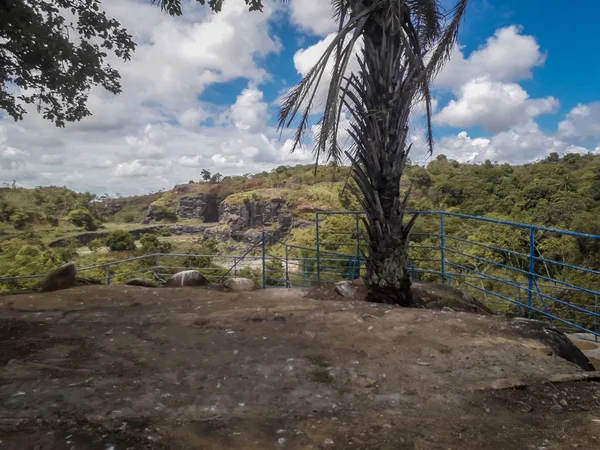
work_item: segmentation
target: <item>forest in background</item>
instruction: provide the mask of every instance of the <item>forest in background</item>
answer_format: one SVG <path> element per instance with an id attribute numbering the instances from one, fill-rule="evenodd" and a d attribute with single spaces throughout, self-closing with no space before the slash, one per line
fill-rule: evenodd
<path id="1" fill-rule="evenodd" d="M 199 223 L 178 218 L 176 206 L 180 195 L 215 194 L 230 204 L 283 198 L 292 216 L 313 221 L 315 211 L 358 210 L 358 204 L 347 181 L 348 168 L 329 165 L 314 170 L 314 166 L 280 166 L 269 172 L 214 179 L 203 172 L 197 181 L 192 180 L 169 191 L 129 197 L 77 193 L 63 187 L 20 188 L 15 185 L 0 190 L 0 273 L 3 277 L 45 273 L 66 261 L 75 260 L 82 267 L 151 253 L 174 251 L 192 254 L 227 254 L 236 245 L 230 242 L 200 237 L 183 239 L 170 236 L 167 227 L 136 241 L 128 231 L 158 224 Z M 409 165 L 402 191 L 412 186 L 410 209 L 448 211 L 600 235 L 600 155 L 567 154 L 563 158 L 553 152 L 545 160 L 520 166 L 487 162 L 483 164 L 462 164 L 440 155 L 425 166 Z M 480 271 L 521 284 L 527 281 L 522 273 L 504 269 L 503 264 L 528 271 L 528 259 L 483 247 L 449 240 L 446 257 L 458 272 Z M 549 233 L 538 233 L 535 250 L 542 258 L 600 271 L 600 242 Z M 528 241 L 526 230 L 516 231 L 511 227 L 451 218 L 446 225 L 446 234 L 526 254 Z M 356 252 L 355 218 L 348 216 L 332 216 L 324 220 L 321 229 L 325 250 L 351 255 Z M 424 216 L 417 220 L 410 257 L 422 261 L 418 267 L 435 270 L 439 267 L 437 250 L 422 248 L 439 246 L 439 222 Z M 535 269 L 538 273 L 591 289 L 600 289 L 597 276 L 546 264 Z M 306 226 L 292 229 L 283 241 L 311 249 L 316 245 L 314 227 Z M 590 303 L 590 297 L 574 291 L 555 288 L 551 295 L 568 301 Z M 190 258 L 185 264 L 220 272 L 225 270 L 209 258 Z M 109 233 L 108 237 L 96 239 L 83 248 L 75 238 L 80 234 L 91 232 Z M 522 295 L 518 289 L 488 280 L 486 285 L 514 298 Z M 150 224 L 141 224 L 150 208 L 159 219 Z M 314 274 L 314 262 L 307 262 L 301 271 L 309 278 Z M 296 257 L 312 258 L 315 254 L 309 250 L 298 250 Z M 282 255 L 282 245 L 272 245 L 269 254 Z M 143 269 L 143 263 L 122 270 Z M 271 271 L 277 275 L 282 269 L 275 264 Z M 60 238 L 62 246 L 49 246 Z"/>

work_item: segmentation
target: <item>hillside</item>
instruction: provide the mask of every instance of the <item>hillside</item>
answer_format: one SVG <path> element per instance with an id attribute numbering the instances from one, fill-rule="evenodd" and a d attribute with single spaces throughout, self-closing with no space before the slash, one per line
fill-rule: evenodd
<path id="1" fill-rule="evenodd" d="M 223 178 L 212 182 L 192 182 L 176 186 L 172 190 L 142 196 L 113 198 L 86 193 L 77 193 L 63 187 L 7 188 L 0 190 L 0 275 L 9 276 L 43 273 L 65 261 L 75 259 L 80 267 L 162 250 L 189 253 L 230 255 L 242 252 L 260 235 L 257 231 L 264 229 L 285 241 L 314 249 L 314 212 L 319 211 L 357 210 L 358 204 L 346 186 L 348 168 L 329 166 L 319 167 L 315 175 L 314 166 L 281 166 L 268 173 Z M 600 234 L 600 155 L 567 154 L 563 159 L 552 153 L 546 160 L 522 166 L 500 165 L 487 161 L 483 165 L 463 164 L 439 156 L 425 167 L 409 166 L 403 187 L 413 186 L 410 208 L 421 210 L 443 210 Z M 540 247 L 551 256 L 596 269 L 600 268 L 600 258 L 597 246 L 543 235 Z M 343 253 L 353 254 L 355 250 L 354 218 L 338 216 L 326 219 L 322 228 L 325 237 L 344 230 L 348 234 L 338 236 L 330 248 Z M 505 244 L 516 236 L 502 235 L 490 227 L 449 222 L 448 227 L 467 236 L 475 236 L 482 242 Z M 137 243 L 127 242 L 108 248 L 104 239 L 114 230 L 123 230 L 131 234 Z M 433 231 L 436 224 L 420 219 L 417 231 Z M 159 239 L 138 241 L 145 234 L 155 234 Z M 204 259 L 194 264 L 214 265 L 212 261 Z M 274 245 L 271 251 L 276 254 L 282 250 Z"/>

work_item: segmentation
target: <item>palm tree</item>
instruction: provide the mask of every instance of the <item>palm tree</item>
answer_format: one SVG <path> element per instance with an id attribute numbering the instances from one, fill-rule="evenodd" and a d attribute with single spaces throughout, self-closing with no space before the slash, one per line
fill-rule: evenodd
<path id="1" fill-rule="evenodd" d="M 410 277 L 406 268 L 410 235 L 416 216 L 404 222 L 410 190 L 401 198 L 400 183 L 411 147 L 408 142 L 409 114 L 416 102 L 424 102 L 426 109 L 428 147 L 432 151 L 430 82 L 448 59 L 456 42 L 460 22 L 464 15 L 468 0 L 458 0 L 453 8 L 446 10 L 435 0 L 332 0 L 335 17 L 339 25 L 337 34 L 316 64 L 285 98 L 279 114 L 280 130 L 298 122 L 294 148 L 300 144 L 308 129 L 315 104 L 317 88 L 327 70 L 331 73 L 323 115 L 319 123 L 319 132 L 315 139 L 315 160 L 341 162 L 346 158 L 350 162 L 359 200 L 365 213 L 364 222 L 369 240 L 365 281 L 369 291 L 367 300 L 408 306 L 411 302 Z M 347 115 L 351 118 L 349 133 L 352 145 L 345 151 L 338 142 L 340 120 Z M 180 15 L 179 0 L 158 0 L 170 14 Z M 261 10 L 263 0 L 245 0 L 251 10 Z M 215 11 L 219 11 L 224 0 L 209 0 L 208 4 Z M 357 71 L 349 70 L 351 60 L 357 52 Z"/>
<path id="2" fill-rule="evenodd" d="M 400 183 L 411 147 L 408 142 L 409 114 L 415 102 L 424 101 L 426 109 L 428 147 L 432 151 L 430 82 L 449 57 L 456 41 L 459 25 L 466 9 L 467 0 L 459 0 L 451 10 L 443 10 L 437 0 L 333 0 L 334 11 L 339 26 L 337 34 L 317 63 L 296 88 L 286 96 L 279 115 L 279 128 L 290 127 L 296 118 L 299 122 L 295 135 L 295 145 L 299 145 L 306 132 L 315 101 L 316 88 L 326 71 L 331 71 L 331 79 L 315 145 L 315 157 L 340 162 L 346 157 L 351 163 L 352 177 L 358 188 L 358 196 L 365 214 L 364 222 L 369 239 L 365 281 L 368 288 L 368 300 L 406 306 L 411 303 L 410 276 L 407 265 L 410 234 L 417 215 L 404 222 L 410 190 L 401 198 Z M 347 113 L 350 117 L 350 150 L 344 151 L 337 140 L 340 121 Z M 358 70 L 349 73 L 349 64 L 358 49 Z"/>

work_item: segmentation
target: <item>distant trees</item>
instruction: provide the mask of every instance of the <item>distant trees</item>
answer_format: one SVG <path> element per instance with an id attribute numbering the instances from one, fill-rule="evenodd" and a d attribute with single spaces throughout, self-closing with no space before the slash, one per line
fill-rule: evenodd
<path id="1" fill-rule="evenodd" d="M 211 175 L 212 176 L 210 171 L 206 169 L 202 169 L 201 174 L 202 180 L 205 180 L 203 181 L 207 182 L 211 179 Z"/>
<path id="2" fill-rule="evenodd" d="M 210 181 L 212 183 L 220 183 L 223 178 L 223 175 L 219 173 L 217 173 L 211 176 Z"/>

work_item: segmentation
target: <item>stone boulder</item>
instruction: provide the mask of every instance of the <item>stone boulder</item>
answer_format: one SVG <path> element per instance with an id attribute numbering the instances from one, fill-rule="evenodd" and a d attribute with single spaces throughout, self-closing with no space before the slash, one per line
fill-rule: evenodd
<path id="1" fill-rule="evenodd" d="M 99 285 L 103 284 L 102 281 L 94 279 L 88 277 L 76 276 L 74 285 L 77 286 L 98 285 Z"/>
<path id="2" fill-rule="evenodd" d="M 49 292 L 63 289 L 67 289 L 76 286 L 77 270 L 74 262 L 70 262 L 54 270 L 48 274 L 46 276 L 41 282 L 39 287 L 40 287 L 41 292 Z"/>
<path id="3" fill-rule="evenodd" d="M 353 298 L 356 294 L 357 290 L 354 286 L 352 282 L 348 281 L 340 281 L 335 284 L 335 292 L 339 295 L 346 298 Z"/>
<path id="4" fill-rule="evenodd" d="M 590 361 L 584 354 L 572 341 L 566 334 L 540 321 L 523 318 L 515 318 L 508 321 L 507 332 L 512 333 L 523 338 L 536 340 L 542 343 L 547 349 L 549 355 L 560 357 L 577 365 L 586 371 L 595 371 L 595 368 Z"/>
<path id="5" fill-rule="evenodd" d="M 246 278 L 238 277 L 234 277 L 228 279 L 223 283 L 224 287 L 233 291 L 243 292 L 244 291 L 251 291 L 255 289 L 255 284 L 253 280 Z"/>
<path id="6" fill-rule="evenodd" d="M 187 270 L 178 273 L 174 275 L 168 279 L 165 285 L 167 287 L 186 287 L 203 286 L 207 286 L 209 282 L 199 271 L 195 270 Z"/>
<path id="7" fill-rule="evenodd" d="M 494 313 L 481 302 L 469 294 L 462 291 L 443 284 L 418 282 L 414 282 L 411 287 L 412 295 L 412 306 L 418 308 L 446 310 L 450 309 L 454 311 L 469 312 L 483 314 L 492 314 Z"/>
<path id="8" fill-rule="evenodd" d="M 151 288 L 155 288 L 158 286 L 157 285 L 151 282 L 141 278 L 133 278 L 125 283 L 125 285 L 131 286 L 135 286 Z"/>

